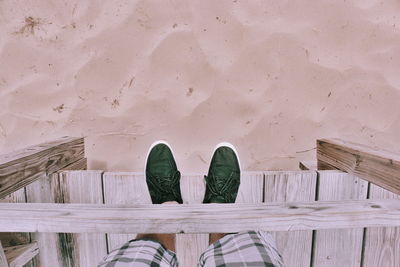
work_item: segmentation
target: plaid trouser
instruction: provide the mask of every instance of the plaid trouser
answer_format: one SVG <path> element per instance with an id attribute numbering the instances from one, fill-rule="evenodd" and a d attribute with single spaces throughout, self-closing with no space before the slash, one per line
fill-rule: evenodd
<path id="1" fill-rule="evenodd" d="M 223 267 L 228 266 L 283 266 L 282 258 L 278 251 L 274 240 L 269 233 L 258 231 L 249 231 L 236 234 L 231 234 L 227 235 L 208 247 L 204 253 L 200 257 L 198 266 L 202 267 L 217 266 Z M 152 266 L 150 267 L 167 266 L 178 266 L 177 258 L 175 253 L 168 250 L 158 242 L 147 240 L 132 240 L 123 245 L 122 247 L 111 252 L 103 260 L 98 266 L 103 267 Z"/>

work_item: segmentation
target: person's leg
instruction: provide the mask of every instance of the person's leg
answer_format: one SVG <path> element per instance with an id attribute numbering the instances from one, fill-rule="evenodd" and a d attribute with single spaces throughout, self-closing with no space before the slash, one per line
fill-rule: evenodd
<path id="1" fill-rule="evenodd" d="M 225 236 L 227 234 L 221 233 L 211 233 L 209 236 L 209 245 L 210 245 L 214 243 Z"/>
<path id="2" fill-rule="evenodd" d="M 206 190 L 203 203 L 234 203 L 237 195 L 240 183 L 240 165 L 238 153 L 232 144 L 228 143 L 220 143 L 215 147 L 208 173 L 206 177 Z M 212 233 L 209 237 L 209 244 L 213 244 L 227 234 L 221 233 Z"/>
<path id="3" fill-rule="evenodd" d="M 175 234 L 138 234 L 136 238 L 137 239 L 147 239 L 154 240 L 159 242 L 166 248 L 171 251 L 174 251 L 175 253 Z M 178 202 L 174 201 L 168 201 L 161 204 L 178 204 Z"/>
<path id="4" fill-rule="evenodd" d="M 232 234 L 214 233 L 210 234 L 210 245 L 207 249 L 201 256 L 199 262 L 199 266 L 245 266 L 249 263 L 253 266 L 282 266 L 282 259 L 277 250 L 272 236 L 264 232 L 249 231 L 241 233 Z M 213 155 L 210 165 L 208 176 L 206 176 L 206 191 L 203 203 L 234 203 L 237 195 L 240 183 L 240 167 L 239 158 L 235 149 L 231 144 L 225 143 L 218 145 Z"/>
<path id="5" fill-rule="evenodd" d="M 138 234 L 136 239 L 129 241 L 121 247 L 109 253 L 98 266 L 104 267 L 129 266 L 178 266 L 177 258 L 174 252 L 175 248 L 175 234 Z M 146 181 L 153 204 L 182 204 L 180 188 L 180 173 L 177 168 L 170 146 L 166 142 L 160 141 L 153 144 L 150 148 L 147 157 L 145 171 Z"/>
<path id="6" fill-rule="evenodd" d="M 146 160 L 145 171 L 146 181 L 153 204 L 182 204 L 182 199 L 180 189 L 180 172 L 178 171 L 176 163 L 174 159 L 172 150 L 169 144 L 164 141 L 157 141 L 151 145 Z M 137 239 L 151 239 L 159 242 L 171 251 L 175 251 L 175 234 L 153 234 L 138 234 Z"/>
<path id="7" fill-rule="evenodd" d="M 269 233 L 258 231 L 250 231 L 234 234 L 228 234 L 218 240 L 208 247 L 206 251 L 200 257 L 198 267 L 223 266 L 247 266 L 248 263 L 252 266 L 266 266 L 270 267 L 275 266 L 284 266 L 282 258 L 278 250 L 274 239 Z"/>
<path id="8" fill-rule="evenodd" d="M 135 239 L 128 242 L 124 244 L 120 247 L 110 252 L 98 265 L 98 267 L 124 267 L 128 266 L 143 267 L 147 267 L 151 266 L 158 267 L 177 267 L 178 265 L 177 258 L 175 253 L 165 248 L 162 244 L 157 241 L 140 239 L 139 240 Z"/>

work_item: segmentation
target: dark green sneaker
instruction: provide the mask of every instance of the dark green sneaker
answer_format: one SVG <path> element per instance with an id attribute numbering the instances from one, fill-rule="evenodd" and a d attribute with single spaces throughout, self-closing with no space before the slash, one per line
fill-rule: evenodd
<path id="1" fill-rule="evenodd" d="M 160 204 L 167 201 L 176 201 L 181 204 L 183 203 L 180 188 L 180 173 L 177 168 L 170 146 L 164 141 L 157 141 L 150 147 L 146 162 L 145 171 L 146 181 L 153 204 Z"/>
<path id="2" fill-rule="evenodd" d="M 222 143 L 216 146 L 210 165 L 208 176 L 205 176 L 206 184 L 206 190 L 203 203 L 234 203 L 236 199 L 240 183 L 240 167 L 238 155 L 233 145 L 226 143 Z"/>

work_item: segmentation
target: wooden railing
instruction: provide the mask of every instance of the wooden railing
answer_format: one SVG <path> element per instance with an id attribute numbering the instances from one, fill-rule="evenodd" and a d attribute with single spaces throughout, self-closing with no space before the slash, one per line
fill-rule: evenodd
<path id="1" fill-rule="evenodd" d="M 87 161 L 84 154 L 84 138 L 64 137 L 53 141 L 33 146 L 4 155 L 0 155 L 0 202 L 8 202 L 19 201 L 26 202 L 27 195 L 24 188 L 35 181 L 56 176 L 59 171 L 71 169 L 86 169 Z M 17 266 L 33 266 L 32 260 L 39 252 L 38 243 L 34 241 L 34 236 L 26 231 L 21 231 L 22 233 L 16 233 L 8 231 L 5 227 L 0 227 L 0 267 Z M 13 203 L 2 203 L 8 207 Z M 4 214 L 0 211 L 0 217 L 3 218 Z M 38 260 L 34 263 L 38 266 Z"/>
<path id="2" fill-rule="evenodd" d="M 395 153 L 389 152 L 381 149 L 345 141 L 338 139 L 322 139 L 317 141 L 317 151 L 318 169 L 338 169 L 350 173 L 384 188 L 396 194 L 400 194 L 400 155 Z"/>
<path id="3" fill-rule="evenodd" d="M 4 155 L 0 155 L 0 199 L 35 181 L 41 177 L 47 176 L 57 172 L 67 167 L 71 164 L 84 160 L 84 138 L 79 138 L 64 137 L 57 140 L 30 147 Z"/>
<path id="4" fill-rule="evenodd" d="M 21 232 L 32 232 L 103 233 L 222 233 L 237 232 L 249 230 L 284 231 L 351 228 L 389 226 L 400 226 L 400 200 L 314 201 L 309 202 L 268 204 L 218 204 L 154 205 L 144 205 L 54 204 L 32 203 L 0 204 L 0 231 Z"/>
<path id="5" fill-rule="evenodd" d="M 95 192 L 90 192 L 91 198 L 82 202 L 104 204 L 67 204 L 77 188 L 75 182 L 68 183 L 69 175 L 55 175 L 62 170 L 86 169 L 83 138 L 66 138 L 36 146 L 4 156 L 0 156 L 0 199 L 26 187 L 22 195 L 26 202 L 49 202 L 47 203 L 0 203 L 0 232 L 78 233 L 108 233 L 109 240 L 117 239 L 116 233 L 191 233 L 232 232 L 248 230 L 288 231 L 305 230 L 308 245 L 315 241 L 311 239 L 311 230 L 356 228 L 375 227 L 400 227 L 400 198 L 385 199 L 373 195 L 371 191 L 367 200 L 367 188 L 359 200 L 350 200 L 346 197 L 326 198 L 325 202 L 321 192 L 330 191 L 328 183 L 323 189 L 323 182 L 328 182 L 330 177 L 329 173 L 310 174 L 309 180 L 298 180 L 290 182 L 291 186 L 305 192 L 310 188 L 307 198 L 295 202 L 280 197 L 273 203 L 260 203 L 272 194 L 272 189 L 282 184 L 270 185 L 265 184 L 276 180 L 261 176 L 244 186 L 260 187 L 256 201 L 245 201 L 253 204 L 192 204 L 198 202 L 190 201 L 183 205 L 172 205 L 164 206 L 147 204 L 133 205 L 122 205 L 110 204 L 121 202 L 116 195 L 122 189 L 114 187 L 112 180 L 124 176 L 100 171 L 83 172 L 71 175 L 82 175 L 79 186 L 80 195 L 88 187 L 96 185 Z M 317 140 L 318 167 L 326 169 L 339 169 L 356 175 L 397 194 L 399 193 L 400 161 L 398 155 L 338 140 L 325 140 Z M 148 203 L 149 197 L 139 193 L 146 191 L 140 179 L 122 179 L 124 183 L 130 183 L 129 186 L 142 187 L 136 191 L 139 196 L 129 196 L 138 200 L 126 203 Z M 200 179 L 183 179 L 183 194 L 201 195 L 197 190 Z M 59 234 L 58 242 L 71 239 L 70 234 Z M 29 184 L 40 179 L 40 185 L 32 192 Z M 368 233 L 359 233 L 362 241 L 364 236 L 374 236 L 372 228 L 368 228 Z M 55 238 L 43 236 L 41 244 L 46 244 Z M 307 168 L 315 163 L 303 163 L 302 168 Z M 81 196 L 75 195 L 74 203 L 79 203 Z M 73 252 L 63 251 L 63 257 L 75 258 L 65 254 Z M 115 200 L 105 199 L 111 194 Z M 310 254 L 303 262 L 310 262 Z M 244 174 L 246 179 L 253 176 L 250 174 Z M 196 187 L 188 185 L 196 182 Z M 90 180 L 95 184 L 85 183 Z M 47 193 L 42 195 L 40 189 Z M 96 201 L 91 200 L 95 194 Z M 201 242 L 209 240 L 201 238 Z M 44 177 L 50 177 L 45 182 Z M 250 199 L 256 196 L 246 196 Z M 177 235 L 182 239 L 184 235 Z M 55 191 L 49 194 L 50 189 Z"/>

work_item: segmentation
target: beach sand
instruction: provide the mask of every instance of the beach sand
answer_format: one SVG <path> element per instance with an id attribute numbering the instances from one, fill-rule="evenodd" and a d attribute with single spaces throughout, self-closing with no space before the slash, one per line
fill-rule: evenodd
<path id="1" fill-rule="evenodd" d="M 206 172 L 214 146 L 221 141 L 231 142 L 238 148 L 243 170 L 296 170 L 299 160 L 315 160 L 315 142 L 317 138 L 337 137 L 400 152 L 400 5 L 399 1 L 202 1 L 54 1 L 19 1 L 1 0 L 0 5 L 0 152 L 5 153 L 30 145 L 51 140 L 61 136 L 85 136 L 89 169 L 142 171 L 147 150 L 153 140 L 164 139 L 172 145 L 179 168 L 182 172 Z"/>

